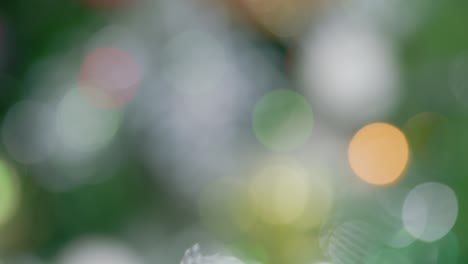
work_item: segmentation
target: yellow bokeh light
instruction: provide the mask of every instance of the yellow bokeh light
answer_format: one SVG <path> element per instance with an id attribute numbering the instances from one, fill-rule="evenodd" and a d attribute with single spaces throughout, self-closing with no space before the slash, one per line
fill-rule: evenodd
<path id="1" fill-rule="evenodd" d="M 2 226 L 8 222 L 14 215 L 18 209 L 20 197 L 20 189 L 19 180 L 14 172 L 6 162 L 0 160 L 0 226 Z"/>
<path id="2" fill-rule="evenodd" d="M 333 202 L 333 193 L 330 185 L 324 174 L 306 169 L 301 163 L 288 159 L 273 159 L 263 163 L 253 176 L 249 188 L 250 197 L 258 219 L 267 224 L 272 225 L 285 225 L 296 228 L 303 229 L 308 229 L 320 226 L 327 217 L 331 209 Z"/>
<path id="3" fill-rule="evenodd" d="M 406 168 L 409 161 L 409 146 L 406 137 L 399 128 L 387 123 L 372 123 L 360 129 L 353 137 L 349 146 L 348 153 L 348 157 L 350 165 L 355 174 L 363 180 L 371 184 L 378 185 L 385 185 L 393 183 L 402 175 Z"/>
<path id="4" fill-rule="evenodd" d="M 293 163 L 288 163 L 280 162 L 262 168 L 254 177 L 250 186 L 250 193 L 260 217 L 266 222 L 273 224 L 290 224 L 299 218 L 304 212 L 307 206 L 309 195 L 309 185 L 307 173 L 305 169 Z"/>

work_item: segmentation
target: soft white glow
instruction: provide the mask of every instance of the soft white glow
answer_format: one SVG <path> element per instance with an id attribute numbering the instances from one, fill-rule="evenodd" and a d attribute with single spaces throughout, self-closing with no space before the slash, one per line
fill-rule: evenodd
<path id="1" fill-rule="evenodd" d="M 458 214 L 458 203 L 456 195 L 450 187 L 439 183 L 425 183 L 417 186 L 408 194 L 404 203 L 402 214 L 402 219 L 406 229 L 412 236 L 423 241 L 430 242 L 438 240 L 446 235 L 453 227 L 456 221 Z"/>
<path id="2" fill-rule="evenodd" d="M 79 94 L 77 90 L 72 89 L 64 96 L 58 107 L 56 118 L 56 124 L 59 136 L 66 149 L 83 153 L 95 151 L 107 145 L 114 137 L 118 129 L 120 121 L 120 117 L 119 112 L 98 108 L 92 105 L 88 102 Z"/>
<path id="3" fill-rule="evenodd" d="M 136 264 L 142 264 L 142 263 L 135 253 L 123 243 L 112 239 L 94 237 L 92 238 L 83 238 L 73 242 L 66 247 L 61 253 L 58 258 L 57 264 Z"/>
<path id="4" fill-rule="evenodd" d="M 300 94 L 291 90 L 285 89 L 276 89 L 263 96 L 257 103 L 252 115 L 252 125 L 255 135 L 260 142 L 271 150 L 280 151 L 287 151 L 294 150 L 304 145 L 310 137 L 313 125 L 313 116 L 311 108 L 307 100 Z"/>
<path id="5" fill-rule="evenodd" d="M 163 75 L 165 79 L 169 84 L 171 89 L 176 89 L 181 92 L 189 93 L 198 92 L 208 92 L 219 89 L 223 89 L 225 85 L 227 71 L 229 70 L 229 64 L 223 47 L 219 41 L 207 31 L 192 30 L 181 33 L 172 38 L 165 49 L 163 54 Z"/>
<path id="6" fill-rule="evenodd" d="M 332 19 L 323 23 L 319 27 L 303 44 L 303 60 L 301 74 L 305 88 L 315 106 L 323 113 L 330 116 L 336 121 L 352 124 L 361 124 L 385 115 L 391 111 L 398 99 L 398 80 L 397 67 L 394 56 L 388 42 L 368 26 L 356 22 L 343 19 Z"/>

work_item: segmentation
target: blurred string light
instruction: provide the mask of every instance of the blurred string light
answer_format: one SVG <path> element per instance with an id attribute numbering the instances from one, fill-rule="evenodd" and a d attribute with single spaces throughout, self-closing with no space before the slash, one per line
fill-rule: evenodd
<path id="1" fill-rule="evenodd" d="M 6 224 L 15 214 L 19 206 L 21 197 L 21 190 L 20 181 L 16 174 L 10 166 L 9 164 L 2 160 L 0 160 L 0 227 Z"/>
<path id="2" fill-rule="evenodd" d="M 369 25 L 335 15 L 326 19 L 318 24 L 309 36 L 305 37 L 301 45 L 301 56 L 299 74 L 306 95 L 310 97 L 316 110 L 334 121 L 342 124 L 354 126 L 374 120 L 390 113 L 396 105 L 400 94 L 398 84 L 399 80 L 395 56 L 387 40 Z"/>
<path id="3" fill-rule="evenodd" d="M 107 47 L 102 47 L 94 50 L 86 57 L 81 66 L 80 75 L 80 88 L 89 99 L 97 105 L 105 107 L 116 107 L 121 106 L 129 102 L 135 95 L 141 81 L 141 71 L 139 66 L 135 60 L 125 51 L 117 48 Z"/>
<path id="4" fill-rule="evenodd" d="M 276 151 L 290 151 L 304 145 L 311 135 L 313 124 L 313 116 L 311 107 L 305 98 L 298 93 L 291 90 L 279 89 L 268 93 L 260 99 L 256 105 L 253 113 L 252 124 L 257 139 L 263 144 L 269 148 Z"/>
<path id="5" fill-rule="evenodd" d="M 47 132 L 54 129 L 54 125 L 53 110 L 45 103 L 32 100 L 25 100 L 17 103 L 8 111 L 3 122 L 2 131 L 2 140 L 9 154 L 17 161 L 24 164 L 34 164 L 42 162 L 48 159 L 55 149 L 56 142 L 55 134 Z"/>
<path id="6" fill-rule="evenodd" d="M 409 192 L 405 200 L 402 213 L 402 218 L 406 229 L 411 235 L 420 240 L 427 242 L 431 242 L 436 241 L 448 234 L 455 224 L 458 216 L 458 201 L 456 195 L 450 187 L 439 183 L 431 182 L 421 184 L 417 186 Z"/>
<path id="7" fill-rule="evenodd" d="M 105 263 L 120 264 L 141 264 L 143 263 L 137 253 L 130 249 L 126 243 L 106 237 L 99 237 L 86 237 L 80 238 L 68 244 L 59 254 L 56 258 L 54 263 L 61 264 L 101 264 Z"/>
<path id="8" fill-rule="evenodd" d="M 317 228 L 326 220 L 333 204 L 333 193 L 328 181 L 324 175 L 317 175 L 308 171 L 299 163 L 295 161 L 286 159 L 282 160 L 280 159 L 267 162 L 259 168 L 253 176 L 249 188 L 250 196 L 259 218 L 265 223 L 276 225 L 286 225 L 310 228 Z"/>
<path id="9" fill-rule="evenodd" d="M 349 163 L 354 173 L 365 182 L 376 185 L 385 185 L 390 184 L 398 180 L 404 173 L 409 161 L 409 148 L 407 140 L 405 136 L 400 129 L 392 125 L 385 123 L 372 123 L 361 128 L 353 137 L 349 145 L 348 154 Z"/>
<path id="10" fill-rule="evenodd" d="M 84 99 L 77 89 L 72 89 L 67 92 L 58 105 L 56 119 L 56 125 L 59 138 L 66 149 L 72 152 L 76 152 L 81 154 L 93 152 L 102 148 L 109 144 L 116 134 L 120 124 L 121 117 L 119 112 L 107 109 L 97 108 Z"/>

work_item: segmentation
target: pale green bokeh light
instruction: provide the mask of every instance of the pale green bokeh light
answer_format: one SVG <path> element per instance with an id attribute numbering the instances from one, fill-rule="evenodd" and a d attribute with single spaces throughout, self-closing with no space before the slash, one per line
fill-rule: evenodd
<path id="1" fill-rule="evenodd" d="M 0 160 L 0 226 L 2 226 L 6 223 L 12 218 L 16 211 L 19 205 L 20 195 L 20 191 L 19 182 L 15 174 L 5 161 Z"/>
<path id="2" fill-rule="evenodd" d="M 58 107 L 56 123 L 60 139 L 67 149 L 83 153 L 92 152 L 101 149 L 111 142 L 117 132 L 120 125 L 121 116 L 119 111 L 95 107 L 88 102 L 80 95 L 76 89 L 72 89 L 63 98 Z"/>
<path id="3" fill-rule="evenodd" d="M 313 114 L 311 108 L 305 97 L 291 90 L 281 89 L 273 91 L 262 97 L 255 107 L 253 115 L 253 129 L 256 136 L 259 141 L 268 148 L 275 151 L 291 151 L 303 145 L 309 138 L 311 134 L 313 125 Z"/>

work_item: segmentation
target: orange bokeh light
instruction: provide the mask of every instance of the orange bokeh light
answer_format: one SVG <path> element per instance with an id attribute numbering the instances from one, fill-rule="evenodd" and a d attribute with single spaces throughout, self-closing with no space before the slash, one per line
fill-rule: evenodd
<path id="1" fill-rule="evenodd" d="M 371 184 L 378 185 L 385 185 L 393 183 L 402 176 L 409 162 L 409 145 L 406 137 L 400 129 L 390 124 L 384 123 L 372 123 L 361 128 L 353 137 L 349 146 L 348 153 L 348 157 L 349 163 L 354 173 L 363 180 Z"/>

